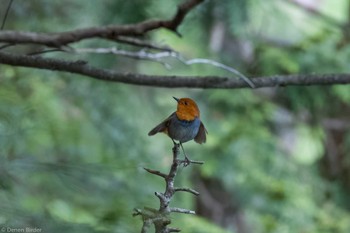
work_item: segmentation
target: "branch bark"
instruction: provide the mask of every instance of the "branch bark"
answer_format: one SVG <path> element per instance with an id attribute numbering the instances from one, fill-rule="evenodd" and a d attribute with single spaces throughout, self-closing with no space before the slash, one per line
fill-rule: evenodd
<path id="1" fill-rule="evenodd" d="M 23 31 L 16 31 L 8 30 L 0 31 L 0 42 L 13 44 L 25 44 L 27 43 L 45 45 L 51 47 L 59 47 L 86 39 L 97 38 L 102 38 L 110 40 L 118 40 L 118 36 L 140 36 L 154 29 L 165 28 L 174 32 L 180 36 L 180 34 L 177 30 L 178 26 L 181 24 L 188 12 L 189 12 L 196 6 L 203 2 L 205 0 L 187 0 L 179 6 L 175 15 L 169 20 L 147 20 L 136 24 L 122 25 L 112 25 L 97 27 L 83 28 L 70 31 L 55 33 L 42 33 Z"/>
<path id="2" fill-rule="evenodd" d="M 184 87 L 189 88 L 216 88 L 227 89 L 252 87 L 256 88 L 295 85 L 303 86 L 308 85 L 319 85 L 346 84 L 350 83 L 350 74 L 337 74 L 285 75 L 278 75 L 266 77 L 252 77 L 252 82 L 247 79 L 245 80 L 229 77 L 207 76 L 203 77 L 179 76 L 170 76 L 148 75 L 132 73 L 122 73 L 111 70 L 97 68 L 90 65 L 83 61 L 70 61 L 52 58 L 47 58 L 36 56 L 11 54 L 4 52 L 0 52 L 0 64 L 5 64 L 15 66 L 59 71 L 82 75 L 101 80 L 137 85 L 174 88 Z M 166 51 L 172 51 L 167 47 L 155 45 L 141 40 L 135 37 L 156 29 L 163 28 L 173 31 L 179 35 L 177 31 L 178 26 L 182 23 L 187 14 L 196 6 L 205 0 L 185 0 L 180 6 L 179 4 L 177 11 L 171 19 L 167 20 L 150 20 L 128 25 L 112 25 L 101 27 L 95 27 L 79 29 L 65 32 L 53 33 L 44 33 L 13 31 L 0 31 L 0 42 L 8 43 L 0 47 L 0 50 L 10 46 L 14 46 L 18 44 L 32 43 L 54 47 L 54 51 L 58 50 L 67 51 L 63 48 L 69 48 L 70 43 L 92 38 L 101 38 L 108 39 L 136 46 L 142 46 L 148 48 Z M 38 52 L 40 53 L 51 52 L 52 50 Z"/>
<path id="3" fill-rule="evenodd" d="M 174 184 L 178 169 L 182 164 L 188 163 L 188 161 L 178 159 L 179 151 L 179 144 L 174 144 L 173 151 L 173 161 L 169 173 L 167 174 L 152 169 L 144 168 L 144 169 L 151 174 L 162 177 L 166 183 L 166 187 L 164 193 L 159 192 L 155 192 L 155 194 L 158 198 L 160 202 L 160 206 L 158 210 L 153 209 L 145 207 L 143 210 L 139 209 L 135 209 L 133 216 L 141 215 L 143 220 L 143 225 L 141 233 L 146 233 L 148 230 L 151 224 L 153 224 L 157 233 L 180 232 L 180 229 L 176 228 L 168 227 L 171 222 L 169 215 L 174 212 L 178 213 L 189 214 L 195 214 L 195 211 L 190 210 L 176 207 L 169 207 L 170 203 L 173 196 L 177 191 L 183 191 L 188 192 L 194 195 L 200 195 L 197 191 L 187 188 L 175 188 Z M 190 164 L 196 161 L 189 161 Z"/>
<path id="4" fill-rule="evenodd" d="M 7 65 L 42 69 L 67 72 L 87 76 L 95 79 L 114 82 L 119 82 L 127 84 L 158 87 L 177 88 L 181 87 L 192 88 L 219 88 L 223 89 L 246 88 L 250 86 L 243 80 L 235 78 L 214 76 L 195 77 L 191 76 L 168 76 L 150 75 L 131 73 L 121 73 L 110 70 L 97 68 L 89 65 L 84 61 L 79 60 L 75 61 L 67 61 L 59 59 L 38 57 L 38 56 L 17 55 L 3 52 L 0 52 L 0 64 L 7 64 Z M 325 85 L 340 84 L 350 84 L 350 74 L 296 74 L 294 75 L 279 75 L 264 77 L 252 77 L 251 80 L 254 84 L 256 88 L 268 87 L 289 86 Z"/>

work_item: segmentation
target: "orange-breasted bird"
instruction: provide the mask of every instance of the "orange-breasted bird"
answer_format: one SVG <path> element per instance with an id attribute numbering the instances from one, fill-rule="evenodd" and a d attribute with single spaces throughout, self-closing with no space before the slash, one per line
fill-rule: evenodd
<path id="1" fill-rule="evenodd" d="M 206 142 L 206 137 L 207 131 L 204 125 L 200 119 L 200 112 L 196 102 L 189 98 L 182 98 L 180 99 L 173 97 L 177 102 L 177 110 L 162 122 L 151 130 L 148 134 L 150 136 L 154 135 L 160 132 L 167 134 L 172 140 L 176 144 L 174 140 L 178 141 L 182 148 L 185 158 L 187 165 L 190 161 L 188 158 L 183 148 L 182 144 L 193 139 L 198 143 L 201 144 Z"/>

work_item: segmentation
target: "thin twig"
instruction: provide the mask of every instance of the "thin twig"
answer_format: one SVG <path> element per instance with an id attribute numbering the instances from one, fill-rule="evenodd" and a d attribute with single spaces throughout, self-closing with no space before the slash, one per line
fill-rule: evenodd
<path id="1" fill-rule="evenodd" d="M 32 56 L 39 55 L 52 52 L 66 52 L 66 50 L 59 48 L 52 48 L 54 49 L 50 49 L 38 51 L 27 53 L 27 55 Z"/>
<path id="2" fill-rule="evenodd" d="M 163 194 L 159 192 L 155 192 L 155 196 L 156 196 L 160 199 L 161 203 L 163 203 L 167 202 L 167 197 Z"/>
<path id="3" fill-rule="evenodd" d="M 136 51 L 137 52 L 118 49 L 115 47 L 111 47 L 109 48 L 78 48 L 74 49 L 74 52 L 79 53 L 86 53 L 105 54 L 109 54 L 120 55 L 129 57 L 137 59 L 141 59 L 156 60 L 161 59 L 159 58 L 170 57 L 169 52 L 149 53 L 144 50 Z"/>
<path id="4" fill-rule="evenodd" d="M 17 45 L 13 43 L 7 43 L 9 44 L 5 44 L 1 46 L 0 45 L 0 50 L 13 46 Z"/>
<path id="5" fill-rule="evenodd" d="M 254 83 L 248 78 L 238 71 L 232 67 L 223 64 L 213 60 L 201 58 L 196 58 L 189 60 L 184 59 L 180 54 L 174 51 L 167 51 L 155 53 L 146 52 L 145 50 L 136 51 L 136 52 L 117 49 L 115 46 L 111 48 L 79 48 L 75 49 L 75 52 L 80 53 L 102 53 L 106 54 L 110 53 L 112 54 L 125 56 L 137 59 L 149 60 L 161 63 L 167 68 L 169 69 L 170 65 L 164 62 L 163 58 L 170 57 L 175 58 L 187 65 L 200 64 L 208 64 L 223 69 L 232 73 L 236 75 L 247 83 L 251 88 L 255 88 Z"/>
<path id="6" fill-rule="evenodd" d="M 190 164 L 197 164 L 201 165 L 204 164 L 204 161 L 189 160 L 189 159 L 187 160 L 179 160 L 177 161 L 181 164 L 185 164 L 183 165 L 188 166 Z"/>
<path id="7" fill-rule="evenodd" d="M 208 59 L 198 58 L 194 58 L 196 59 L 187 60 L 181 59 L 184 63 L 188 65 L 197 64 L 207 64 L 218 67 L 235 74 L 236 75 L 240 78 L 244 80 L 251 88 L 255 88 L 255 86 L 253 82 L 248 78 L 241 73 L 235 69 L 231 67 L 215 61 Z"/>
<path id="8" fill-rule="evenodd" d="M 142 210 L 137 208 L 134 208 L 134 211 L 132 215 L 135 217 L 135 216 L 142 215 Z"/>
<path id="9" fill-rule="evenodd" d="M 174 188 L 175 193 L 176 192 L 180 191 L 192 193 L 194 195 L 198 196 L 199 194 L 200 193 L 190 188 Z"/>
<path id="10" fill-rule="evenodd" d="M 182 231 L 178 228 L 174 228 L 170 227 L 168 228 L 168 232 L 180 232 Z"/>
<path id="11" fill-rule="evenodd" d="M 7 7 L 5 14 L 2 21 L 2 26 L 1 24 L 0 30 L 3 30 L 7 17 L 12 4 L 13 0 L 10 0 Z"/>
<path id="12" fill-rule="evenodd" d="M 196 212 L 192 210 L 184 209 L 183 208 L 171 207 L 170 210 L 170 212 L 182 213 L 187 214 L 196 214 Z"/>
<path id="13" fill-rule="evenodd" d="M 159 171 L 150 169 L 144 167 L 144 171 L 145 170 L 150 173 L 164 178 L 167 178 L 167 175 Z"/>
<path id="14" fill-rule="evenodd" d="M 74 52 L 79 53 L 88 53 L 107 54 L 111 54 L 124 56 L 129 57 L 134 59 L 147 60 L 160 63 L 166 67 L 168 70 L 172 67 L 161 59 L 168 56 L 169 52 L 149 53 L 144 50 L 136 51 L 136 52 L 117 49 L 116 47 L 112 47 L 110 48 L 78 48 L 74 50 Z"/>
<path id="15" fill-rule="evenodd" d="M 170 52 L 174 50 L 168 46 L 162 46 L 155 44 L 151 42 L 146 41 L 131 37 L 122 36 L 118 36 L 114 39 L 117 41 L 123 43 L 128 44 L 139 47 L 153 49 L 161 51 L 166 51 Z"/>

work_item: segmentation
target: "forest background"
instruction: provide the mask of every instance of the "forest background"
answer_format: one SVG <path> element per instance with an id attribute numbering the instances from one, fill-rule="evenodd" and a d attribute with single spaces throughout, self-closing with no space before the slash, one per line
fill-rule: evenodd
<path id="1" fill-rule="evenodd" d="M 186 143 L 185 148 L 192 159 L 206 161 L 202 166 L 190 166 L 180 170 L 177 179 L 178 185 L 193 187 L 202 194 L 197 198 L 185 193 L 175 196 L 172 205 L 196 210 L 197 216 L 172 214 L 173 226 L 180 226 L 183 232 L 218 233 L 230 232 L 245 233 L 346 233 L 350 232 L 350 151 L 349 119 L 350 86 L 344 85 L 299 87 L 293 86 L 252 89 L 173 89 L 127 85 L 96 80 L 72 74 L 0 65 L 0 226 L 12 229 L 29 227 L 42 229 L 42 232 L 139 232 L 143 223 L 140 219 L 132 217 L 133 208 L 147 206 L 156 208 L 158 201 L 152 193 L 164 190 L 163 181 L 145 173 L 143 166 L 166 170 L 171 163 L 171 140 L 164 136 L 148 137 L 146 132 L 175 110 L 176 104 L 172 97 L 189 97 L 196 100 L 201 110 L 201 117 L 209 132 L 207 143 L 200 146 L 192 142 Z M 165 29 L 149 33 L 147 39 L 159 44 L 168 45 L 187 59 L 204 58 L 214 60 L 235 68 L 248 77 L 293 74 L 349 73 L 350 45 L 350 2 L 346 0 L 269 0 L 223 0 L 204 2 L 190 12 L 179 28 L 182 38 Z M 4 29 L 44 32 L 57 32 L 85 27 L 113 24 L 134 23 L 153 18 L 167 19 L 174 14 L 180 1 L 137 0 L 133 1 L 103 0 L 48 1 L 44 0 L 16 1 L 12 3 Z M 170 57 L 158 62 L 134 59 L 112 54 L 80 53 L 71 56 L 102 68 L 147 74 L 199 76 L 212 75 L 235 77 L 230 72 L 207 64 L 186 65 Z M 91 40 L 80 43 L 77 48 L 90 48 L 115 47 L 128 51 L 130 47 L 100 40 Z M 54 52 L 41 55 L 45 57 L 65 58 L 65 53 Z M 15 52 L 35 52 L 38 47 L 15 48 Z M 8 1 L 1 0 L 0 17 L 4 17 Z"/>

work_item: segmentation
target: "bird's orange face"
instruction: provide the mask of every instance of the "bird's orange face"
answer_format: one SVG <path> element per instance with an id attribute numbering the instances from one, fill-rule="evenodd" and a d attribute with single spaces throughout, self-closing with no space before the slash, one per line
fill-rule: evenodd
<path id="1" fill-rule="evenodd" d="M 176 114 L 179 119 L 182 120 L 191 121 L 200 116 L 200 112 L 198 107 L 197 105 L 192 99 L 188 98 L 182 98 L 180 99 L 176 99 L 178 102 Z"/>

